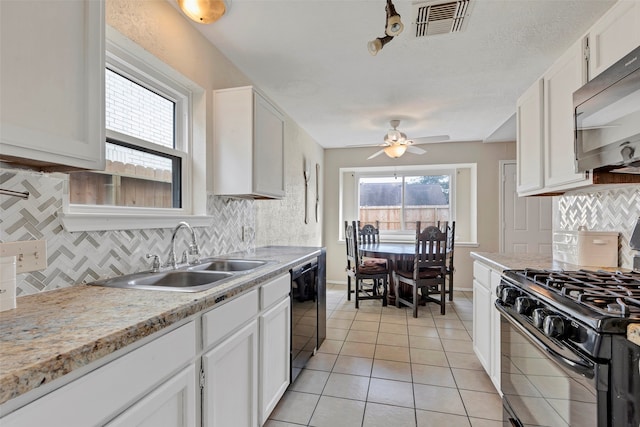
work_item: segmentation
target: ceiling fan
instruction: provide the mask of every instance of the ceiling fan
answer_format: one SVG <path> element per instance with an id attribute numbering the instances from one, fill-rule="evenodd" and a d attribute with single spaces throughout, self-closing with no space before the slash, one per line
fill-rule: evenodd
<path id="1" fill-rule="evenodd" d="M 379 145 L 385 147 L 368 157 L 368 160 L 376 157 L 383 153 L 392 158 L 399 158 L 406 152 L 420 155 L 425 153 L 427 151 L 416 146 L 416 141 L 407 139 L 407 135 L 397 129 L 400 124 L 400 120 L 395 119 L 390 121 L 391 128 L 384 137 L 384 143 Z M 419 144 L 445 141 L 449 139 L 449 135 L 438 135 L 436 136 L 432 136 L 419 138 Z"/>

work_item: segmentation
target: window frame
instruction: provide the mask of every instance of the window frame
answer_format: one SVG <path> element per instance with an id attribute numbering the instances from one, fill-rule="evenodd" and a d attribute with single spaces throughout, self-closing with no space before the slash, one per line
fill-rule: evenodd
<path id="1" fill-rule="evenodd" d="M 470 170 L 469 195 L 469 239 L 456 241 L 457 246 L 477 246 L 477 163 L 465 163 L 463 164 L 449 164 L 423 165 L 363 167 L 339 168 L 339 222 L 338 237 L 339 241 L 344 241 L 344 221 L 348 218 L 359 218 L 359 177 L 415 176 L 436 175 L 450 175 L 450 192 L 449 196 L 450 220 L 456 220 L 458 213 L 457 194 L 460 190 L 457 177 L 460 170 L 465 169 Z M 380 231 L 380 240 L 387 242 L 413 242 L 415 238 L 415 231 L 410 230 L 396 231 L 385 231 Z M 345 174 L 351 174 L 353 178 L 352 188 L 346 188 L 350 185 L 345 182 Z M 355 200 L 346 200 L 351 196 Z"/>
<path id="2" fill-rule="evenodd" d="M 193 226 L 209 226 L 212 222 L 212 217 L 206 215 L 206 103 L 205 90 L 112 28 L 107 26 L 105 67 L 170 100 L 175 102 L 175 126 L 174 149 L 146 141 L 115 131 L 106 129 L 106 138 L 108 142 L 119 141 L 146 149 L 179 157 L 181 162 L 181 208 L 156 208 L 71 204 L 67 188 L 60 217 L 64 228 L 69 231 L 85 231 L 163 228 L 175 226 L 178 221 L 186 220 Z"/>
<path id="3" fill-rule="evenodd" d="M 438 169 L 428 171 L 422 170 L 418 171 L 414 170 L 399 171 L 395 171 L 391 174 L 387 172 L 377 171 L 366 171 L 356 172 L 354 177 L 356 186 L 357 208 L 355 217 L 359 219 L 359 205 L 360 195 L 359 180 L 362 178 L 384 178 L 394 176 L 403 179 L 401 202 L 401 218 L 402 230 L 380 230 L 379 236 L 381 240 L 389 241 L 398 240 L 405 240 L 408 235 L 411 241 L 415 236 L 415 230 L 405 230 L 405 218 L 404 211 L 406 207 L 406 199 L 405 195 L 406 187 L 406 182 L 404 179 L 409 176 L 436 176 L 447 175 L 450 179 L 449 188 L 450 190 L 448 207 L 450 212 L 450 219 L 455 221 L 455 198 L 451 195 L 455 195 L 456 187 L 455 181 L 456 175 L 455 169 Z"/>

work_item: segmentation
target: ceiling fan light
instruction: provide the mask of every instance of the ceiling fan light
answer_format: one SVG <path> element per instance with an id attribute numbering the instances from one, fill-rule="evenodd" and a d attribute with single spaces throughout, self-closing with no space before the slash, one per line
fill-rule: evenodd
<path id="1" fill-rule="evenodd" d="M 391 145 L 384 148 L 384 150 L 385 154 L 391 158 L 398 158 L 402 156 L 405 152 L 407 148 L 407 146 L 402 144 L 397 144 L 395 145 Z"/>
<path id="2" fill-rule="evenodd" d="M 195 22 L 206 24 L 213 23 L 223 16 L 226 11 L 226 6 L 225 1 L 221 0 L 177 0 L 178 5 L 185 15 Z"/>

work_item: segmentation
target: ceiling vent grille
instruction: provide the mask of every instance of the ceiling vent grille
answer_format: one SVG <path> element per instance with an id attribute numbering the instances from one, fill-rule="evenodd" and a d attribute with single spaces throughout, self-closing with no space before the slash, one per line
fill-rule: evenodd
<path id="1" fill-rule="evenodd" d="M 415 36 L 420 37 L 457 32 L 462 31 L 467 14 L 470 0 L 461 0 L 457 1 L 439 2 L 437 4 L 433 2 L 416 4 L 414 11 L 416 17 L 415 22 Z"/>

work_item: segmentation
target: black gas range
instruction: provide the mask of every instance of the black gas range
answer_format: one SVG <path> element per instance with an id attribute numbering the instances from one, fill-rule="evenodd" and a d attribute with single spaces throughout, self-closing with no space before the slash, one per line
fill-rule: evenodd
<path id="1" fill-rule="evenodd" d="M 501 387 L 504 396 L 505 420 L 514 425 L 609 427 L 625 426 L 640 427 L 640 347 L 626 340 L 627 324 L 640 322 L 640 272 L 572 271 L 557 271 L 526 269 L 505 271 L 497 293 L 499 297 L 495 304 L 501 315 L 501 346 L 502 364 Z"/>

